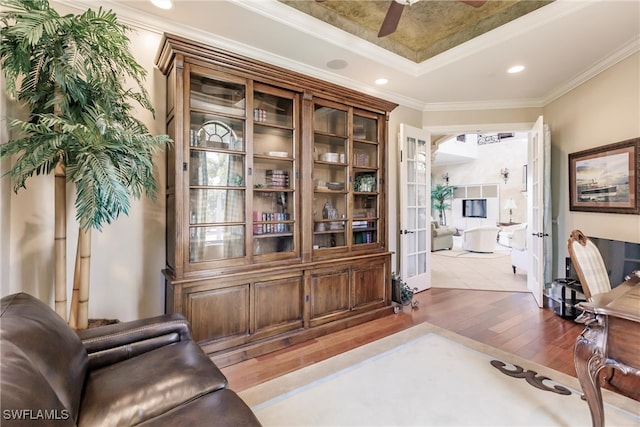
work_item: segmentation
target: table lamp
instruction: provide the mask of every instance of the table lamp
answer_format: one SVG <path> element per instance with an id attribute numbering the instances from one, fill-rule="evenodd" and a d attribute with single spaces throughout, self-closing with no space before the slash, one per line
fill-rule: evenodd
<path id="1" fill-rule="evenodd" d="M 506 202 L 504 206 L 505 211 L 506 210 L 509 210 L 509 223 L 512 223 L 512 213 L 513 209 L 517 209 L 517 206 L 514 201 L 513 198 L 509 198 Z"/>

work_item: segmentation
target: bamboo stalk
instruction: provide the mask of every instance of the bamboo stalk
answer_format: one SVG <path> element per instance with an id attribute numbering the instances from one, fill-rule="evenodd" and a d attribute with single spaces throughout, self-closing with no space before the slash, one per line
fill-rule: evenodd
<path id="1" fill-rule="evenodd" d="M 55 203 L 54 207 L 55 211 L 54 225 L 55 267 L 55 309 L 56 313 L 66 320 L 67 301 L 66 282 L 67 277 L 66 266 L 66 173 L 64 163 L 59 161 L 54 170 L 54 195 Z"/>
<path id="2" fill-rule="evenodd" d="M 78 305 L 80 274 L 80 233 L 77 239 L 77 247 L 76 251 L 74 271 L 73 282 L 73 286 L 70 311 L 69 320 L 68 324 L 73 330 L 77 329 L 78 311 Z"/>
<path id="3" fill-rule="evenodd" d="M 81 229 L 79 234 L 80 242 L 80 279 L 78 295 L 78 329 L 86 329 L 88 326 L 88 311 L 89 289 L 90 268 L 91 248 L 91 228 L 85 230 Z"/>

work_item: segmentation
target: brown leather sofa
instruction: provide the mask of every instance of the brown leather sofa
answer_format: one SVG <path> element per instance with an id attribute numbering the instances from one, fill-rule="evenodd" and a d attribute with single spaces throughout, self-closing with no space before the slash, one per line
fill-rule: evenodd
<path id="1" fill-rule="evenodd" d="M 251 410 L 237 394 L 228 388 L 226 378 L 193 340 L 188 322 L 180 315 L 166 315 L 74 332 L 48 305 L 25 293 L 18 293 L 1 298 L 0 335 L 1 425 L 108 426 L 260 426 L 259 422 Z"/>

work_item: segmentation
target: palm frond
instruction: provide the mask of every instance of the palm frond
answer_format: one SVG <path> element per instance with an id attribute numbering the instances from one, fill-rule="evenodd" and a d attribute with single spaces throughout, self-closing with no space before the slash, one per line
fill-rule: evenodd
<path id="1" fill-rule="evenodd" d="M 90 9 L 78 15 L 61 16 L 44 0 L 0 0 L 3 9 L 0 13 L 0 63 L 5 73 L 7 90 L 31 110 L 28 121 L 13 121 L 12 127 L 20 137 L 0 146 L 0 156 L 17 155 L 16 163 L 10 172 L 16 190 L 23 187 L 26 180 L 34 174 L 50 173 L 60 160 L 65 163 L 68 180 L 76 184 L 76 217 L 83 228 L 92 227 L 100 229 L 103 223 L 110 223 L 122 213 L 128 213 L 131 198 L 155 195 L 156 185 L 153 173 L 153 155 L 160 146 L 172 142 L 167 135 L 152 136 L 142 122 L 133 117 L 133 102 L 152 112 L 153 108 L 143 84 L 147 72 L 135 60 L 129 49 L 128 27 L 119 23 L 115 14 L 100 8 L 96 11 Z"/>

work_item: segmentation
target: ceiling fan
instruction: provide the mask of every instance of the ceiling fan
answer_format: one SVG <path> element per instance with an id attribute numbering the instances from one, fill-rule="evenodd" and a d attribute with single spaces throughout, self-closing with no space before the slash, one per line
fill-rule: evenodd
<path id="1" fill-rule="evenodd" d="M 396 31 L 399 22 L 404 8 L 418 2 L 420 0 L 393 0 L 390 5 L 382 24 L 377 37 L 384 37 Z M 480 7 L 488 0 L 457 0 L 474 7 Z"/>

